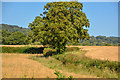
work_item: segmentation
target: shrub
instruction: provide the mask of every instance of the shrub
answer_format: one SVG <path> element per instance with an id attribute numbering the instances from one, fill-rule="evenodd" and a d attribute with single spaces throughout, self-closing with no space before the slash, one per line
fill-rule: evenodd
<path id="1" fill-rule="evenodd" d="M 78 64 L 80 63 L 80 57 L 76 56 L 78 55 L 72 54 L 59 54 L 61 55 L 56 55 L 54 56 L 56 59 L 60 61 L 64 64 L 68 64 L 68 63 L 77 65 Z"/>
<path id="2" fill-rule="evenodd" d="M 59 71 L 55 71 L 55 73 L 53 73 L 57 76 L 57 80 L 73 80 L 73 76 L 69 76 L 69 77 L 65 79 L 65 77 L 62 72 L 61 74 Z"/>
<path id="3" fill-rule="evenodd" d="M 44 47 L 38 47 L 40 48 L 36 47 L 31 47 L 26 49 L 25 48 L 24 53 L 29 53 L 36 54 L 37 53 L 38 54 L 43 53 Z"/>
<path id="4" fill-rule="evenodd" d="M 45 57 L 50 56 L 51 56 L 56 53 L 54 52 L 57 50 L 49 48 L 44 48 L 43 53 L 43 54 Z"/>
<path id="5" fill-rule="evenodd" d="M 67 47 L 65 51 L 68 52 L 72 51 L 76 51 L 80 49 L 79 47 Z"/>

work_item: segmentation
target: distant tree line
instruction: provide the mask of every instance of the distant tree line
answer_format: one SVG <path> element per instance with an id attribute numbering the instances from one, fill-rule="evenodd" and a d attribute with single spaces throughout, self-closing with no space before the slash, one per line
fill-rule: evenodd
<path id="1" fill-rule="evenodd" d="M 29 28 L 23 28 L 16 25 L 12 25 L 4 24 L 0 24 L 0 29 L 10 32 L 13 32 L 11 33 L 19 31 L 25 34 L 26 36 L 30 30 Z"/>
<path id="2" fill-rule="evenodd" d="M 23 33 L 19 31 L 15 32 L 10 32 L 3 30 L 0 31 L 2 35 L 2 40 L 0 37 L 0 44 L 7 45 L 22 45 L 33 44 L 37 44 L 35 45 L 40 44 L 39 40 L 37 40 L 36 41 L 35 36 L 34 37 L 32 31 L 29 32 L 27 36 Z M 96 36 L 98 37 L 91 36 L 89 40 L 82 40 L 78 43 L 73 44 L 69 43 L 67 44 L 71 45 L 75 45 L 88 46 L 117 46 L 118 44 L 118 40 L 119 42 L 118 37 L 112 37 L 100 36 Z"/>
<path id="3" fill-rule="evenodd" d="M 81 42 L 77 45 L 88 46 L 117 46 L 119 42 L 119 41 L 118 37 L 113 37 L 99 36 L 95 36 L 97 37 L 91 36 L 89 40 L 85 40 L 79 41 Z"/>
<path id="4" fill-rule="evenodd" d="M 19 31 L 15 32 L 12 33 L 4 30 L 2 30 L 1 34 L 2 32 L 2 38 L 1 43 L 7 45 L 19 45 L 26 44 L 25 39 L 26 39 L 26 35 Z"/>
<path id="5" fill-rule="evenodd" d="M 25 28 L 19 28 L 18 26 L 3 24 L 2 26 L 2 30 L 1 28 L 0 33 L 2 36 L 0 36 L 0 44 L 7 45 L 26 45 L 30 44 L 39 45 L 41 44 L 37 38 L 35 37 L 37 36 L 34 36 L 32 31 L 29 30 L 31 29 Z M 74 45 L 89 46 L 117 46 L 120 41 L 119 41 L 118 37 L 113 37 L 99 36 L 93 37 L 95 36 L 90 36 L 89 40 L 81 40 L 77 43 L 74 44 L 68 43 L 70 45 Z M 6 26 L 8 27 L 5 27 Z"/>

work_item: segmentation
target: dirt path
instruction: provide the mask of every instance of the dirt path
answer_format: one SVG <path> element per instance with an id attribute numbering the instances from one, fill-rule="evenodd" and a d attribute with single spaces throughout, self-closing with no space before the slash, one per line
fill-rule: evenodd
<path id="1" fill-rule="evenodd" d="M 47 78 L 47 77 L 51 78 L 55 78 L 57 76 L 53 74 L 55 73 L 54 72 L 55 70 L 50 69 L 44 66 L 40 63 L 36 61 L 29 59 L 28 58 L 29 56 L 33 56 L 34 55 L 35 57 L 35 54 L 9 54 L 6 53 L 2 54 L 2 77 L 5 78 L 33 78 L 31 77 L 36 78 Z M 92 78 L 92 76 L 82 75 L 71 73 L 60 71 L 61 72 L 65 74 L 63 75 L 69 76 L 71 75 L 77 78 Z"/>

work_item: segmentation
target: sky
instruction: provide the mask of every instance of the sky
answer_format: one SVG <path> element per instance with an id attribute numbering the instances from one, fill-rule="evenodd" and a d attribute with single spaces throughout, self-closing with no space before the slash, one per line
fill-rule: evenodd
<path id="1" fill-rule="evenodd" d="M 82 10 L 86 15 L 90 22 L 90 26 L 91 27 L 87 28 L 90 35 L 90 36 L 94 35 L 92 36 L 100 36 L 98 35 L 105 36 L 116 36 L 117 38 L 118 34 L 118 2 L 82 2 L 83 4 L 83 10 Z M 44 12 L 43 11 L 44 5 L 48 4 L 46 3 L 48 2 L 2 2 L 2 23 L 5 24 L 13 25 L 17 25 L 21 27 L 28 28 L 29 23 L 30 23 L 34 20 L 36 16 L 40 16 L 40 13 Z"/>

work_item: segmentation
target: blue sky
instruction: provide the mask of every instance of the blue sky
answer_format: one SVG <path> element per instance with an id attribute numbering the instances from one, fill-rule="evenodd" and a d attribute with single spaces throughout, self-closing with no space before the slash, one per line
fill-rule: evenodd
<path id="1" fill-rule="evenodd" d="M 90 27 L 88 28 L 88 32 L 90 35 L 91 37 L 92 35 L 97 36 L 101 35 L 104 36 L 118 36 L 118 3 L 116 2 L 82 2 L 83 4 L 83 12 L 87 14 L 86 15 L 90 22 Z M 39 14 L 43 12 L 43 8 L 45 4 L 46 5 L 47 2 L 2 2 L 2 23 L 7 24 L 13 25 L 17 25 L 21 27 L 27 28 L 29 24 L 30 23 L 36 18 L 34 17 L 41 15 Z"/>

